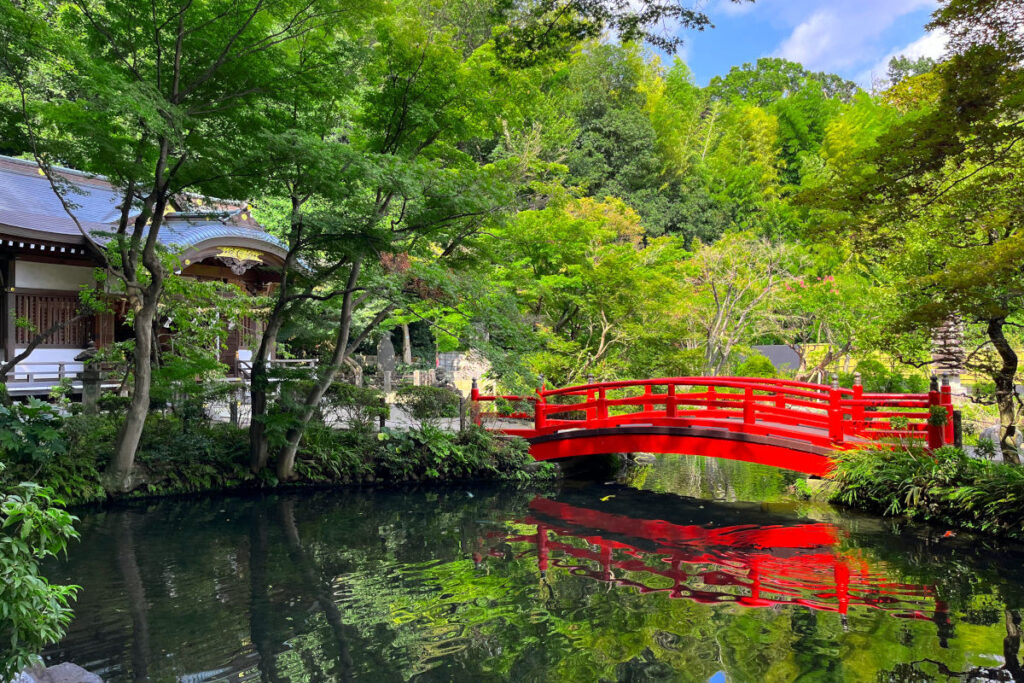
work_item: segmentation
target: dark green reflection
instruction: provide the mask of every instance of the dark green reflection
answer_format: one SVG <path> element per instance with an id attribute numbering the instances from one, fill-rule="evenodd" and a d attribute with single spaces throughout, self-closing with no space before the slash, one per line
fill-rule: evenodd
<path id="1" fill-rule="evenodd" d="M 51 576 L 84 585 L 71 633 L 50 658 L 74 661 L 112 680 L 245 680 L 278 681 L 409 680 L 707 681 L 721 671 L 729 681 L 864 681 L 970 677 L 1020 681 L 1019 640 L 1024 554 L 918 530 L 896 532 L 874 520 L 806 507 L 717 502 L 615 485 L 579 485 L 552 493 L 496 488 L 395 492 L 326 492 L 286 496 L 170 501 L 83 516 L 83 540 Z M 670 482 L 657 485 L 654 467 L 643 486 L 671 490 Z M 785 492 L 786 481 L 753 485 Z"/>

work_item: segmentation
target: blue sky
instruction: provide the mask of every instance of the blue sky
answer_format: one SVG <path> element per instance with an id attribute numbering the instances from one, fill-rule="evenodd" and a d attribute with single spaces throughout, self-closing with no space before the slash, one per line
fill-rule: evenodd
<path id="1" fill-rule="evenodd" d="M 937 4 L 936 0 L 759 0 L 737 4 L 726 0 L 698 0 L 697 6 L 708 13 L 716 27 L 702 32 L 683 32 L 684 43 L 679 53 L 693 71 L 698 83 L 704 85 L 715 75 L 727 73 L 731 66 L 752 62 L 763 56 L 779 56 L 801 63 L 811 70 L 837 73 L 869 89 L 875 79 L 883 78 L 889 57 L 900 55 L 939 57 L 945 49 L 944 35 L 926 32 L 924 27 Z"/>

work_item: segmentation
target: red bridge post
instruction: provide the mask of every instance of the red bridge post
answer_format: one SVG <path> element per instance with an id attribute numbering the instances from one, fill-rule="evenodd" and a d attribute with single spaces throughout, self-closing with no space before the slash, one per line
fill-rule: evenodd
<path id="1" fill-rule="evenodd" d="M 586 411 L 586 418 L 588 421 L 596 418 L 596 408 L 590 406 Z M 588 389 L 586 397 L 586 401 L 589 403 L 594 401 L 596 397 L 596 392 L 592 389 Z M 586 378 L 587 384 L 591 386 L 594 382 L 594 377 L 592 374 L 588 374 Z"/>
<path id="2" fill-rule="evenodd" d="M 743 417 L 744 424 L 754 424 L 756 420 L 753 390 L 751 387 L 745 387 L 744 392 Z"/>
<path id="3" fill-rule="evenodd" d="M 941 404 L 946 407 L 946 422 L 944 430 L 944 444 L 954 444 L 956 440 L 955 431 L 952 396 L 952 391 L 948 375 L 943 375 L 941 386 Z"/>
<path id="4" fill-rule="evenodd" d="M 713 410 L 717 407 L 716 394 L 716 388 L 713 386 L 708 386 L 707 393 L 707 410 Z"/>
<path id="5" fill-rule="evenodd" d="M 535 403 L 535 430 L 539 431 L 545 426 L 546 420 L 545 410 L 546 402 L 544 394 L 544 378 L 542 374 L 538 377 L 540 386 L 537 390 L 537 399 Z"/>
<path id="6" fill-rule="evenodd" d="M 481 426 L 482 424 L 480 405 L 479 402 L 480 394 L 478 386 L 477 378 L 473 378 L 472 381 L 470 396 L 471 403 L 470 410 L 473 423 L 477 426 Z"/>
<path id="7" fill-rule="evenodd" d="M 933 423 L 935 419 L 934 414 L 934 408 L 942 405 L 942 400 L 939 389 L 937 376 L 932 375 L 930 382 L 930 387 L 928 395 L 928 401 L 929 411 L 927 419 L 927 443 L 930 450 L 943 447 L 944 427 L 945 426 Z"/>
<path id="8" fill-rule="evenodd" d="M 853 376 L 853 399 L 855 403 L 852 408 L 852 416 L 855 428 L 859 430 L 864 428 L 865 412 L 865 406 L 859 403 L 863 398 L 863 391 L 862 376 L 860 372 L 855 372 Z"/>
<path id="9" fill-rule="evenodd" d="M 606 401 L 606 388 L 602 386 L 599 390 L 598 396 L 597 419 L 604 420 L 608 418 L 608 409 Z"/>
<path id="10" fill-rule="evenodd" d="M 829 390 L 829 406 L 828 411 L 829 437 L 833 443 L 841 444 L 844 440 L 842 397 L 839 387 L 838 375 L 833 373 L 832 378 L 832 385 Z"/>
<path id="11" fill-rule="evenodd" d="M 669 383 L 666 388 L 666 392 L 667 396 L 666 401 L 666 416 L 670 418 L 676 417 L 676 385 L 673 383 Z"/>

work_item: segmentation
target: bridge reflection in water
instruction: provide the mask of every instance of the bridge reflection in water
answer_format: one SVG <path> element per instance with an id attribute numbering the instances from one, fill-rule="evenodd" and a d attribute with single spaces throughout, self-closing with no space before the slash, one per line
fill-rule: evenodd
<path id="1" fill-rule="evenodd" d="M 530 515 L 518 522 L 536 526 L 536 532 L 505 537 L 516 557 L 536 553 L 538 568 L 545 581 L 551 567 L 603 582 L 635 589 L 641 593 L 666 592 L 671 596 L 708 604 L 732 603 L 745 607 L 802 606 L 846 615 L 851 607 L 876 608 L 901 618 L 935 621 L 942 640 L 950 628 L 947 607 L 930 586 L 901 583 L 872 567 L 865 559 L 840 549 L 841 529 L 828 523 L 769 525 L 742 524 L 717 528 L 699 524 L 679 524 L 605 511 L 540 497 L 530 503 Z M 505 554 L 501 548 L 493 548 L 490 553 L 498 558 Z M 532 548 L 516 548 L 525 543 Z"/>

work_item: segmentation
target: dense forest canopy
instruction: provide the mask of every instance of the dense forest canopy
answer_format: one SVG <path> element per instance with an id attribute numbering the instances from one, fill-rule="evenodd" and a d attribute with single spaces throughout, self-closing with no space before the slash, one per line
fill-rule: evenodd
<path id="1" fill-rule="evenodd" d="M 867 92 L 848 80 L 775 57 L 740 65 L 700 87 L 683 60 L 658 57 L 679 44 L 663 27 L 709 28 L 713 18 L 673 2 L 456 2 L 234 4 L 219 0 L 146 9 L 115 0 L 58 5 L 39 0 L 4 5 L 1 103 L 5 151 L 106 174 L 125 192 L 125 212 L 105 270 L 134 303 L 136 338 L 165 314 L 174 277 L 143 230 L 181 190 L 248 198 L 259 221 L 290 245 L 281 288 L 253 306 L 264 312 L 265 332 L 253 362 L 252 468 L 262 469 L 283 439 L 284 478 L 302 435 L 330 384 L 350 371 L 352 355 L 399 327 L 433 351 L 476 349 L 490 359 L 492 378 L 513 390 L 532 386 L 541 372 L 555 385 L 584 378 L 734 373 L 760 343 L 790 344 L 803 355 L 799 378 L 822 380 L 841 357 L 848 372 L 872 354 L 925 369 L 932 363 L 931 330 L 953 321 L 963 326 L 968 366 L 979 375 L 977 398 L 999 403 L 1005 432 L 1014 425 L 1019 263 L 1020 34 L 1006 18 L 1019 15 L 1019 2 L 950 0 L 936 12 L 934 25 L 952 36 L 947 60 L 893 58 L 886 83 Z M 266 362 L 273 346 L 322 361 L 313 384 L 290 394 L 291 404 L 271 405 Z M 127 471 L 153 383 L 172 362 L 149 368 L 150 354 L 136 351 L 134 398 L 119 460 Z"/>

